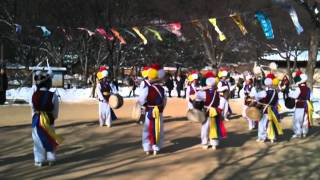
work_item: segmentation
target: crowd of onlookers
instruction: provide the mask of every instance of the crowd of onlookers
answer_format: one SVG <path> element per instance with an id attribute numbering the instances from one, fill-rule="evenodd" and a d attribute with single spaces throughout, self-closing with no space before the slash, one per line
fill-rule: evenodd
<path id="1" fill-rule="evenodd" d="M 0 65 L 0 105 L 3 105 L 6 101 L 6 91 L 8 88 L 8 79 L 6 74 L 6 70 L 4 65 Z"/>

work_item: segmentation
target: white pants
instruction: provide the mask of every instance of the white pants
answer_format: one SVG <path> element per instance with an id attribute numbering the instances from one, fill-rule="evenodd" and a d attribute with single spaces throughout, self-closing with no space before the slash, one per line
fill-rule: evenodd
<path id="1" fill-rule="evenodd" d="M 188 110 L 195 108 L 194 107 L 192 103 L 188 100 L 187 99 Z"/>
<path id="2" fill-rule="evenodd" d="M 248 106 L 246 105 L 243 106 L 242 117 L 247 120 L 249 128 L 249 130 L 250 130 L 254 129 L 256 125 L 255 121 L 254 121 L 247 117 L 246 111 L 248 108 Z"/>
<path id="3" fill-rule="evenodd" d="M 32 136 L 34 143 L 33 152 L 34 150 L 34 158 L 35 162 L 42 163 L 46 161 L 55 161 L 56 159 L 56 157 L 55 152 L 46 152 L 45 148 L 44 148 L 40 139 L 37 133 L 37 127 L 36 127 L 32 129 Z"/>
<path id="4" fill-rule="evenodd" d="M 304 108 L 296 108 L 294 113 L 293 124 L 293 128 L 294 134 L 299 136 L 303 135 L 307 135 L 309 129 L 308 126 L 308 118 L 306 113 L 305 112 Z"/>
<path id="5" fill-rule="evenodd" d="M 217 139 L 209 139 L 210 123 L 210 118 L 208 117 L 206 121 L 202 124 L 201 129 L 201 144 L 203 145 L 207 145 L 218 146 L 219 144 L 219 140 Z"/>
<path id="6" fill-rule="evenodd" d="M 156 144 L 152 145 L 149 139 L 149 128 L 150 120 L 148 118 L 148 113 L 150 112 L 147 112 L 145 118 L 145 120 L 142 135 L 142 143 L 143 149 L 145 152 L 152 151 L 159 151 L 163 144 L 164 136 L 164 132 L 163 117 L 161 113 L 160 115 L 160 139 L 158 144 Z"/>
<path id="7" fill-rule="evenodd" d="M 107 126 L 111 126 L 112 119 L 111 114 L 111 110 L 109 104 L 105 102 L 99 102 L 99 120 L 100 126 L 107 125 Z"/>
<path id="8" fill-rule="evenodd" d="M 263 114 L 263 116 L 259 122 L 258 129 L 258 139 L 262 140 L 266 140 L 267 138 L 267 128 L 268 118 L 267 114 Z"/>
<path id="9" fill-rule="evenodd" d="M 220 96 L 220 103 L 221 103 L 223 108 L 222 111 L 222 115 L 224 119 L 228 118 L 229 110 L 229 103 L 227 99 L 226 99 L 222 96 Z"/>

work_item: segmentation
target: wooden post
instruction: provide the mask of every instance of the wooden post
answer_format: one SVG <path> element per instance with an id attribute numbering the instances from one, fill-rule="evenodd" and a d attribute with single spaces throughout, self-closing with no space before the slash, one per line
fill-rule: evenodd
<path id="1" fill-rule="evenodd" d="M 3 64 L 4 60 L 4 46 L 2 41 L 1 43 L 0 52 L 0 56 L 1 60 L 0 58 L 0 64 Z"/>

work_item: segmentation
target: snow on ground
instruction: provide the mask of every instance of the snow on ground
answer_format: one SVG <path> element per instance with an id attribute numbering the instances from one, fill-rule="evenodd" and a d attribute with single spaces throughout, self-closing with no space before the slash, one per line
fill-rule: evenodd
<path id="1" fill-rule="evenodd" d="M 79 102 L 90 101 L 95 100 L 95 99 L 91 97 L 92 88 L 88 88 L 78 89 L 74 88 L 70 89 L 56 88 L 52 88 L 51 91 L 56 92 L 62 102 Z M 30 103 L 31 97 L 35 89 L 34 87 L 24 87 L 16 89 L 11 89 L 7 91 L 7 99 L 14 100 L 23 100 L 29 103 Z M 320 88 L 318 87 L 313 89 L 313 98 L 314 112 L 314 117 L 316 118 L 320 118 L 319 113 L 320 115 Z M 295 110 L 293 109 L 287 109 L 284 104 L 284 101 L 282 97 L 282 94 L 280 92 L 279 97 L 280 98 L 279 102 L 282 108 L 282 112 L 285 113 L 291 113 Z M 120 87 L 119 92 L 120 95 L 126 98 L 128 98 L 128 96 L 131 90 L 131 87 Z M 177 92 L 178 91 L 174 90 L 172 92 L 172 96 L 176 97 L 177 96 Z M 140 90 L 138 87 L 135 92 L 136 95 L 139 95 Z M 184 93 L 182 90 L 181 94 L 183 97 Z M 135 98 L 132 95 L 131 93 L 131 98 Z M 239 98 L 238 100 L 242 100 L 244 99 Z M 243 94 L 242 92 L 239 94 Z"/>

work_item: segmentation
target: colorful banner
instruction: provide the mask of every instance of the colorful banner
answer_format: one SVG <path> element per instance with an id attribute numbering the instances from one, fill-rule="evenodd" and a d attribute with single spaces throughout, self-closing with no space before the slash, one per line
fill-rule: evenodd
<path id="1" fill-rule="evenodd" d="M 76 28 L 79 30 L 86 31 L 87 32 L 89 36 L 93 36 L 95 33 L 91 31 L 86 28 Z"/>
<path id="2" fill-rule="evenodd" d="M 163 40 L 160 33 L 157 31 L 148 27 L 146 29 L 154 34 L 154 35 L 159 41 L 163 41 Z"/>
<path id="3" fill-rule="evenodd" d="M 199 20 L 195 20 L 191 22 L 193 23 L 192 24 L 198 28 L 201 29 L 202 32 L 204 37 L 208 37 L 206 38 L 211 39 L 210 34 L 210 32 L 206 29 L 204 27 Z"/>
<path id="4" fill-rule="evenodd" d="M 125 32 L 126 33 L 127 33 L 133 37 L 136 38 L 138 37 L 132 32 L 127 29 L 123 28 L 121 30 Z"/>
<path id="5" fill-rule="evenodd" d="M 235 23 L 239 28 L 243 35 L 246 35 L 248 32 L 246 28 L 245 27 L 240 15 L 236 14 L 234 14 L 230 15 L 230 16 Z"/>
<path id="6" fill-rule="evenodd" d="M 261 11 L 257 11 L 255 15 L 255 16 L 258 20 L 265 35 L 268 40 L 274 39 L 274 35 L 271 22 L 270 20 L 265 13 Z"/>
<path id="7" fill-rule="evenodd" d="M 294 25 L 296 29 L 298 35 L 300 35 L 304 30 L 302 26 L 300 25 L 298 17 L 296 12 L 294 8 L 292 7 L 289 8 L 291 9 L 288 9 L 289 14 Z"/>
<path id="8" fill-rule="evenodd" d="M 16 33 L 21 33 L 22 31 L 22 26 L 18 24 L 15 24 L 15 29 Z"/>
<path id="9" fill-rule="evenodd" d="M 219 40 L 222 41 L 226 40 L 226 36 L 224 34 L 220 29 L 217 24 L 217 22 L 216 18 L 212 18 L 208 19 L 210 23 L 214 26 L 215 31 L 217 32 L 219 36 Z"/>
<path id="10" fill-rule="evenodd" d="M 148 42 L 146 38 L 140 31 L 138 28 L 139 27 L 134 27 L 132 28 L 135 33 L 140 37 L 144 45 L 146 45 Z"/>
<path id="11" fill-rule="evenodd" d="M 176 23 L 171 23 L 164 26 L 167 30 L 174 34 L 178 37 L 181 37 L 182 35 L 181 30 L 182 26 L 180 22 L 174 22 Z"/>
<path id="12" fill-rule="evenodd" d="M 126 41 L 124 39 L 116 29 L 112 28 L 111 30 L 112 32 L 115 36 L 116 38 L 117 36 L 117 40 L 118 38 L 121 44 L 126 44 Z"/>
<path id="13" fill-rule="evenodd" d="M 45 26 L 35 26 L 38 27 L 42 30 L 43 34 L 43 37 L 48 37 L 52 34 L 51 33 Z"/>
<path id="14" fill-rule="evenodd" d="M 106 38 L 110 41 L 113 41 L 114 39 L 114 37 L 110 34 L 109 34 L 104 30 L 106 29 L 101 28 L 97 28 L 96 31 L 101 35 Z"/>

